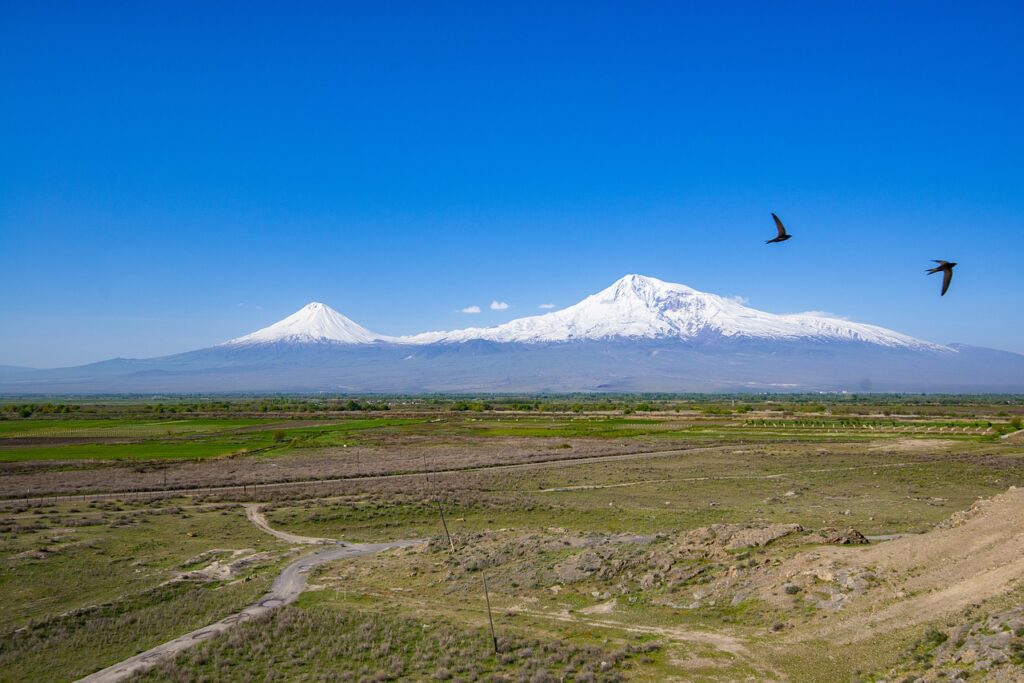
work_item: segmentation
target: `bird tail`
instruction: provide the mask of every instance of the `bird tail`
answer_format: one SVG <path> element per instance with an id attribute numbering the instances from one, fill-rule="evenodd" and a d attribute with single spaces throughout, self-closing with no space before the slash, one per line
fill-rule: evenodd
<path id="1" fill-rule="evenodd" d="M 942 267 L 935 267 L 937 268 L 927 269 L 925 273 L 932 274 L 936 273 L 942 270 Z"/>

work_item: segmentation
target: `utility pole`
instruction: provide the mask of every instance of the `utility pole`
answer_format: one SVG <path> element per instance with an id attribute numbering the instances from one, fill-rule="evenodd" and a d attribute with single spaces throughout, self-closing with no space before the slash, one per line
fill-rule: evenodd
<path id="1" fill-rule="evenodd" d="M 489 621 L 492 638 L 493 648 L 496 656 L 498 653 L 498 642 L 495 633 L 490 601 L 489 600 L 489 594 L 486 575 L 484 572 L 482 576 Z"/>
<path id="2" fill-rule="evenodd" d="M 455 552 L 455 547 L 447 526 L 440 497 L 438 497 L 437 502 L 438 507 L 443 527 L 446 534 L 447 539 L 449 543 L 452 554 L 456 553 Z"/>
<path id="3" fill-rule="evenodd" d="M 421 452 L 421 455 L 423 464 L 424 476 L 428 483 L 429 484 L 434 481 L 431 476 L 425 456 L 425 452 Z"/>

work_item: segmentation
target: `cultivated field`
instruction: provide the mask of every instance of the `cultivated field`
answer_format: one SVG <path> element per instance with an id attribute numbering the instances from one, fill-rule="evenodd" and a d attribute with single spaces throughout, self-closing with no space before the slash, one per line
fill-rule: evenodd
<path id="1" fill-rule="evenodd" d="M 131 675 L 133 680 L 177 681 L 226 680 L 790 681 L 1021 680 L 1024 674 L 1024 487 L 1024 444 L 1019 430 L 1024 403 L 1019 397 L 590 397 L 548 398 L 240 399 L 115 399 L 0 403 L 0 625 L 0 681 L 76 680 L 227 617 L 231 628 Z M 355 543 L 410 542 L 407 546 L 344 556 L 310 566 L 293 603 L 230 619 L 265 596 L 282 569 L 338 539 Z M 486 577 L 498 648 L 494 653 L 484 589 Z"/>

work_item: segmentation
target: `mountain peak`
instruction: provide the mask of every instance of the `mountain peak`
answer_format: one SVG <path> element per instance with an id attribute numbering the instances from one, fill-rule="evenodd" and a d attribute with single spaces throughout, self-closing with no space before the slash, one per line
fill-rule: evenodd
<path id="1" fill-rule="evenodd" d="M 696 291 L 684 285 L 666 282 L 655 278 L 638 274 L 628 274 L 617 280 L 610 286 L 592 297 L 602 302 L 611 302 L 625 300 L 632 300 L 640 302 L 648 306 L 656 306 L 659 302 L 678 294 L 696 294 Z"/>
<path id="2" fill-rule="evenodd" d="M 366 329 L 327 305 L 316 301 L 309 303 L 291 315 L 269 326 L 247 335 L 225 342 L 224 345 L 244 345 L 270 343 L 328 343 L 363 344 L 388 339 Z"/>
<path id="3" fill-rule="evenodd" d="M 396 338 L 373 333 L 325 304 L 314 301 L 282 320 L 258 331 L 223 343 L 232 346 L 273 343 L 306 344 L 314 343 L 367 344 L 378 342 L 413 344 L 449 343 L 482 340 L 509 343 L 540 343 L 620 339 L 667 339 L 713 341 L 717 339 L 744 339 L 768 342 L 853 342 L 895 348 L 954 351 L 948 347 L 932 344 L 885 328 L 812 313 L 779 315 L 750 308 L 736 299 L 698 291 L 690 287 L 639 274 L 626 274 L 604 289 L 569 307 L 546 314 L 516 319 L 493 327 L 464 329 L 447 332 L 432 332 Z"/>
<path id="4" fill-rule="evenodd" d="M 501 342 L 534 343 L 621 338 L 644 339 L 662 339 L 675 338 L 683 340 L 722 338 L 785 341 L 801 340 L 815 341 L 860 342 L 895 348 L 949 349 L 883 328 L 814 314 L 778 315 L 749 308 L 735 299 L 698 291 L 685 285 L 667 282 L 641 274 L 627 274 L 605 289 L 567 308 L 547 314 L 518 319 L 495 327 L 428 333 L 401 339 L 413 343 L 458 342 L 479 339 Z"/>

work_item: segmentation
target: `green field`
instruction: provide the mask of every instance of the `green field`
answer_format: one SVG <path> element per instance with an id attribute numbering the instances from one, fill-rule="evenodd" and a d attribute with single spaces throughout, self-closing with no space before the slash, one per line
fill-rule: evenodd
<path id="1" fill-rule="evenodd" d="M 333 445 L 352 439 L 352 435 L 366 430 L 417 424 L 423 420 L 406 418 L 371 418 L 349 420 L 297 427 L 280 420 L 241 420 L 181 419 L 162 422 L 138 422 L 127 420 L 27 420 L 16 422 L 0 422 L 0 462 L 63 460 L 184 460 L 262 452 L 277 452 L 291 448 Z M 51 445 L 54 439 L 80 439 L 86 443 Z M 110 443 L 108 439 L 128 441 Z"/>
<path id="2" fill-rule="evenodd" d="M 966 440 L 991 440 L 999 437 L 1001 423 L 981 420 L 850 420 L 761 418 L 757 420 L 699 416 L 682 419 L 674 415 L 640 418 L 597 416 L 517 416 L 480 418 L 459 414 L 443 414 L 432 419 L 414 418 L 317 419 L 313 425 L 295 426 L 284 420 L 193 418 L 139 421 L 113 418 L 105 420 L 33 419 L 0 421 L 0 462 L 63 460 L 184 460 L 253 453 L 278 453 L 294 448 L 316 448 L 355 445 L 361 433 L 370 430 L 440 439 L 455 436 L 478 438 L 621 439 L 661 439 L 667 442 L 718 443 L 729 441 L 741 443 L 775 438 L 791 442 L 827 442 L 909 437 Z"/>

